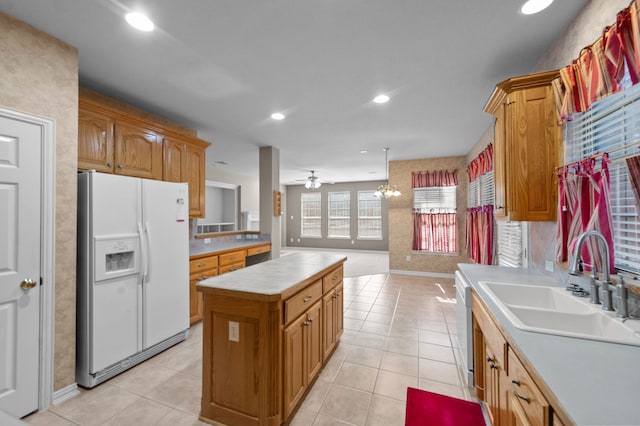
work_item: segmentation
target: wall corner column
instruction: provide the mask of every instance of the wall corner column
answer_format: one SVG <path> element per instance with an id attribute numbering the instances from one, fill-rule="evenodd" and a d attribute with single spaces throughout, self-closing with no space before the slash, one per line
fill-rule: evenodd
<path id="1" fill-rule="evenodd" d="M 274 191 L 280 191 L 280 187 L 279 176 L 280 172 L 279 161 L 279 150 L 271 146 L 261 147 L 259 151 L 259 178 L 260 218 L 260 232 L 263 234 L 270 234 L 272 243 L 271 250 L 271 259 L 280 258 L 281 236 L 281 216 L 274 216 Z"/>

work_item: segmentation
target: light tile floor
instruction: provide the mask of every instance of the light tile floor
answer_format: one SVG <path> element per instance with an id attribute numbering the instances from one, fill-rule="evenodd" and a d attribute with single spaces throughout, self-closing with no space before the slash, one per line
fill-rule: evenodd
<path id="1" fill-rule="evenodd" d="M 291 425 L 404 425 L 406 390 L 409 386 L 475 401 L 472 390 L 464 385 L 459 364 L 460 357 L 455 326 L 455 290 L 452 279 L 383 274 L 375 274 L 344 279 L 344 331 L 338 347 L 306 396 L 292 421 Z M 202 327 L 198 324 L 192 328 L 188 339 L 138 366 L 91 390 L 82 389 L 80 395 L 48 410 L 31 415 L 25 419 L 29 424 L 50 426 L 79 425 L 190 425 L 205 424 L 198 420 L 201 391 L 201 377 Z"/>

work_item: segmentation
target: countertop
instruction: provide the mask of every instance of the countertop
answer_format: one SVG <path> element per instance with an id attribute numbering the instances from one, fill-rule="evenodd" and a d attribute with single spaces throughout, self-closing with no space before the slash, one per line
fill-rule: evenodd
<path id="1" fill-rule="evenodd" d="M 562 409 L 579 425 L 640 425 L 639 391 L 640 387 L 640 347 L 559 336 L 526 331 L 515 328 L 478 283 L 478 281 L 511 282 L 523 284 L 561 286 L 558 282 L 544 275 L 539 275 L 525 269 L 466 264 L 458 264 L 459 268 L 476 292 L 482 299 L 513 342 L 519 355 L 526 358 L 563 406 Z M 635 319 L 628 321 L 640 321 Z"/>
<path id="2" fill-rule="evenodd" d="M 301 288 L 318 279 L 326 272 L 341 265 L 346 260 L 345 256 L 327 253 L 293 253 L 282 257 L 228 273 L 200 281 L 197 285 L 198 290 L 205 292 L 210 292 L 223 295 L 236 295 L 240 294 L 253 295 L 266 300 L 277 300 L 286 298 L 296 292 Z"/>
<path id="3" fill-rule="evenodd" d="M 250 240 L 240 240 L 236 241 L 230 241 L 222 243 L 218 243 L 209 245 L 204 245 L 200 247 L 190 249 L 190 257 L 194 257 L 229 251 L 240 249 L 266 245 L 272 243 L 270 241 Z"/>

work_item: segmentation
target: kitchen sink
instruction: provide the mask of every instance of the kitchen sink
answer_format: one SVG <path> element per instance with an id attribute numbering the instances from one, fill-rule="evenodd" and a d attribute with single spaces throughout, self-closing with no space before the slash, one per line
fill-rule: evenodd
<path id="1" fill-rule="evenodd" d="M 606 312 L 601 310 L 599 305 L 591 305 L 588 300 L 578 298 L 563 289 L 554 287 L 525 285 L 507 283 L 479 282 L 503 313 L 515 327 L 527 331 L 632 345 L 640 346 L 640 326 L 637 320 L 623 321 L 615 316 L 615 312 Z"/>

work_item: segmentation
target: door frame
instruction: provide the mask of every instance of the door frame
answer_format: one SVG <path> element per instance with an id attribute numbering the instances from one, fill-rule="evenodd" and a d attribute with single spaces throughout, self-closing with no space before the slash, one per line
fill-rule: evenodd
<path id="1" fill-rule="evenodd" d="M 40 271 L 41 277 L 39 314 L 40 312 L 39 335 L 39 367 L 38 410 L 47 409 L 52 404 L 54 381 L 54 350 L 55 308 L 54 304 L 55 286 L 55 184 L 56 180 L 55 169 L 55 120 L 0 107 L 0 115 L 7 118 L 39 126 L 41 130 L 40 142 L 41 146 L 41 180 L 40 184 L 41 216 L 40 222 L 41 228 L 41 260 Z"/>

